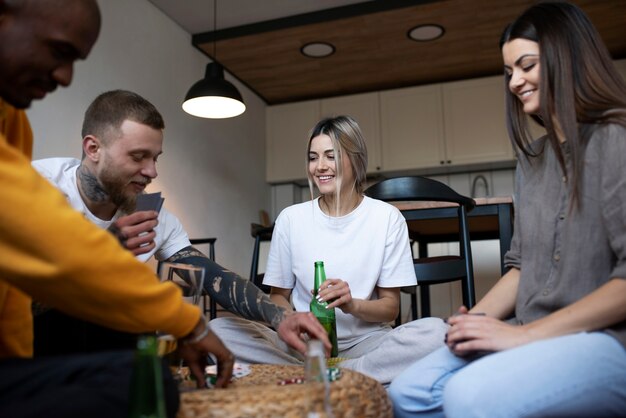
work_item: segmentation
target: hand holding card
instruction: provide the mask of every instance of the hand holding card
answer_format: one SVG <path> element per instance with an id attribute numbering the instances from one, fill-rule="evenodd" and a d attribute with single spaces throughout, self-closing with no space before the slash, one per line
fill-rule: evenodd
<path id="1" fill-rule="evenodd" d="M 135 212 L 122 216 L 115 220 L 108 230 L 116 236 L 122 245 L 129 250 L 136 256 L 143 254 L 148 253 L 154 249 L 156 245 L 155 241 L 156 233 L 154 229 L 158 224 L 158 220 L 152 211 L 159 213 L 164 201 L 159 191 L 158 193 L 142 194 L 137 196 Z"/>
<path id="2" fill-rule="evenodd" d="M 136 212 L 140 211 L 144 211 L 153 210 L 159 213 L 165 199 L 161 197 L 161 192 L 157 192 L 155 193 L 151 193 L 141 194 L 137 196 L 136 203 Z"/>

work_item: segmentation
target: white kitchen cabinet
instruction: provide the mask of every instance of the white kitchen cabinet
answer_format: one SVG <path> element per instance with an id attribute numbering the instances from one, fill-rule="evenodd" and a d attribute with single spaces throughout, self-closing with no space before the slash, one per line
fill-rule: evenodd
<path id="1" fill-rule="evenodd" d="M 426 86 L 386 91 L 380 93 L 381 120 L 381 134 L 383 170 L 389 171 L 438 166 L 445 163 L 445 153 L 443 115 L 440 84 Z"/>
<path id="2" fill-rule="evenodd" d="M 327 99 L 309 101 L 268 107 L 266 115 L 267 128 L 267 163 L 266 178 L 268 182 L 283 182 L 306 179 L 306 175 L 304 162 L 309 132 L 321 118 L 342 115 L 352 116 L 359 124 L 363 133 L 368 149 L 368 173 L 378 172 L 381 168 L 380 131 L 378 97 L 378 93 L 367 93 Z"/>
<path id="3" fill-rule="evenodd" d="M 381 152 L 380 129 L 380 119 L 378 93 L 366 93 L 339 97 L 321 100 L 321 117 L 334 117 L 342 115 L 348 115 L 355 119 L 359 125 L 364 136 L 368 151 L 368 173 L 378 173 L 381 169 Z"/>
<path id="4" fill-rule="evenodd" d="M 507 132 L 505 114 L 505 88 L 503 76 L 496 76 L 484 78 L 446 83 L 442 84 L 445 134 L 446 163 L 456 165 L 512 160 L 514 156 Z"/>
<path id="5" fill-rule="evenodd" d="M 381 120 L 382 132 L 381 139 L 383 154 L 383 170 L 388 171 L 494 162 L 511 161 L 514 157 L 507 134 L 505 116 L 504 89 L 502 76 L 492 77 L 381 92 Z"/>
<path id="6" fill-rule="evenodd" d="M 315 100 L 267 107 L 266 112 L 266 180 L 271 183 L 287 182 L 306 179 L 306 153 L 309 132 L 319 120 L 320 114 L 320 100 Z"/>

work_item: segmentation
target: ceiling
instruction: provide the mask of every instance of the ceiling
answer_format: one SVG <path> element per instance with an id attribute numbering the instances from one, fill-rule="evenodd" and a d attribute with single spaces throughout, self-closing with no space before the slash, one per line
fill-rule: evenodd
<path id="1" fill-rule="evenodd" d="M 192 43 L 209 57 L 217 59 L 227 71 L 247 86 L 270 105 L 312 99 L 501 74 L 502 64 L 497 42 L 504 27 L 535 1 L 531 0 L 287 0 L 223 0 L 217 3 L 217 16 L 213 12 L 214 2 L 207 0 L 149 0 L 193 36 Z M 572 0 L 589 15 L 615 59 L 626 58 L 626 0 Z M 444 27 L 445 35 L 432 42 L 418 42 L 408 39 L 407 32 L 419 24 L 437 24 Z M 334 45 L 335 53 L 325 58 L 307 58 L 299 52 L 304 44 L 320 41 Z M 198 69 L 199 79 L 205 69 Z"/>

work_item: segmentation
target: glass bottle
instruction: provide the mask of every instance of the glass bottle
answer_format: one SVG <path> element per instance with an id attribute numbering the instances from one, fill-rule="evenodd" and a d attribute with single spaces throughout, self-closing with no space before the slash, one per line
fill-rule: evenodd
<path id="1" fill-rule="evenodd" d="M 316 261 L 314 264 L 315 268 L 314 283 L 314 289 L 313 296 L 310 303 L 310 310 L 325 329 L 332 346 L 331 353 L 331 357 L 338 357 L 338 347 L 336 326 L 335 309 L 327 309 L 328 302 L 324 301 L 319 301 L 317 297 L 319 289 L 322 284 L 326 279 L 323 261 Z"/>
<path id="2" fill-rule="evenodd" d="M 307 351 L 305 365 L 305 383 L 307 386 L 307 397 L 308 401 L 307 418 L 333 418 L 332 409 L 330 403 L 330 386 L 326 366 L 326 362 L 323 345 L 320 340 L 310 340 L 307 344 Z"/>
<path id="3" fill-rule="evenodd" d="M 162 373 L 162 366 L 161 361 L 157 354 L 157 340 L 155 335 L 140 335 L 138 339 L 131 380 L 128 418 L 166 418 L 166 413 Z"/>

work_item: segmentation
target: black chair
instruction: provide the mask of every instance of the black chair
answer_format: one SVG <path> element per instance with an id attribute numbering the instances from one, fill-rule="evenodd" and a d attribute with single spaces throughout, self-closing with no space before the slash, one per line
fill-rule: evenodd
<path id="1" fill-rule="evenodd" d="M 457 214 L 458 222 L 458 239 L 460 250 L 460 255 L 452 255 L 432 257 L 428 257 L 427 241 L 421 237 L 410 234 L 410 239 L 418 244 L 418 258 L 414 258 L 414 266 L 420 293 L 421 317 L 430 316 L 430 304 L 429 285 L 457 281 L 462 281 L 462 290 L 463 304 L 470 309 L 475 303 L 475 296 L 472 258 L 467 213 L 473 209 L 475 205 L 474 200 L 468 197 L 462 196 L 446 185 L 438 181 L 420 176 L 410 176 L 387 179 L 371 186 L 364 192 L 367 196 L 388 202 L 415 201 L 448 202 L 458 204 Z M 413 320 L 417 318 L 417 290 L 414 286 L 401 288 L 406 292 L 411 294 L 411 309 Z M 408 224 L 414 218 L 414 214 L 417 210 L 401 211 Z M 400 325 L 400 315 L 396 320 L 396 324 Z M 440 209 L 427 209 L 435 211 Z"/>
<path id="2" fill-rule="evenodd" d="M 217 314 L 217 305 L 213 298 L 212 299 L 204 289 L 202 294 L 203 300 L 203 310 L 205 314 L 209 313 L 209 318 L 212 319 L 216 318 Z M 215 262 L 215 246 L 216 238 L 200 238 L 198 239 L 190 239 L 190 243 L 193 245 L 198 245 L 209 244 L 209 251 L 208 258 Z M 160 276 L 162 261 L 159 261 L 157 265 L 157 275 Z M 208 300 L 208 307 L 207 304 L 207 298 Z"/>
<path id="3" fill-rule="evenodd" d="M 270 294 L 270 287 L 263 284 L 264 273 L 258 274 L 259 256 L 261 242 L 271 241 L 274 227 L 273 225 L 269 226 L 265 226 L 255 223 L 251 223 L 251 235 L 255 240 L 250 275 L 250 280 L 258 287 L 266 293 Z"/>
<path id="4" fill-rule="evenodd" d="M 210 319 L 215 319 L 217 316 L 217 305 L 214 299 L 209 296 L 205 289 L 203 292 L 203 310 L 206 315 L 208 309 Z M 209 245 L 209 259 L 215 262 L 215 246 L 216 238 L 199 238 L 197 239 L 190 239 L 190 243 L 193 245 Z M 208 300 L 208 305 L 209 305 L 207 310 L 207 298 Z"/>

